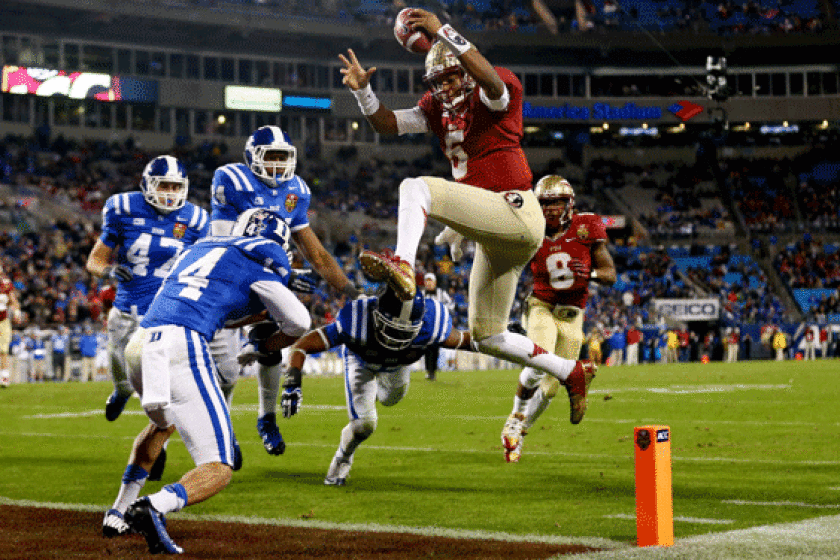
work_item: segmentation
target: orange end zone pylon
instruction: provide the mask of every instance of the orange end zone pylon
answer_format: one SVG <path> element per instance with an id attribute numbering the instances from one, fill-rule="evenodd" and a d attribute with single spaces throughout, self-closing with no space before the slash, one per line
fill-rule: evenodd
<path id="1" fill-rule="evenodd" d="M 641 547 L 648 546 L 672 546 L 674 542 L 670 430 L 669 426 L 653 425 L 634 428 L 636 501 L 637 545 Z"/>

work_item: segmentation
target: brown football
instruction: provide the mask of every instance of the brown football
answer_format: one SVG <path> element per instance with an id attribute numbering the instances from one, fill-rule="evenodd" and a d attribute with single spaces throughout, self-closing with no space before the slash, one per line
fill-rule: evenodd
<path id="1" fill-rule="evenodd" d="M 424 55 L 431 49 L 433 38 L 424 30 L 418 29 L 413 31 L 405 22 L 413 10 L 413 8 L 405 8 L 400 11 L 395 20 L 394 27 L 394 35 L 397 40 L 404 48 L 410 52 Z"/>

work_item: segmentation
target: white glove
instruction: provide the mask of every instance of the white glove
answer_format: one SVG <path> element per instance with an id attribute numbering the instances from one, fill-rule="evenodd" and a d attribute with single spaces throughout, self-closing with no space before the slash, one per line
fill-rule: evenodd
<path id="1" fill-rule="evenodd" d="M 448 226 L 440 233 L 436 237 L 433 242 L 437 245 L 449 244 L 450 248 L 450 253 L 453 261 L 460 261 L 463 255 L 462 243 L 464 239 L 463 235 L 460 234 Z"/>

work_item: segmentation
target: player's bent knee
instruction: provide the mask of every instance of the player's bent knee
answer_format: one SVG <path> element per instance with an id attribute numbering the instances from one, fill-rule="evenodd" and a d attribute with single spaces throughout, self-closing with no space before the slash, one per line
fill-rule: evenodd
<path id="1" fill-rule="evenodd" d="M 148 408 L 144 407 L 147 416 L 156 427 L 161 430 L 166 430 L 173 426 L 170 421 L 166 417 L 165 410 L 160 408 Z"/>
<path id="2" fill-rule="evenodd" d="M 364 440 L 370 437 L 374 432 L 377 426 L 377 418 L 359 418 L 351 421 L 351 428 L 356 439 L 360 440 Z"/>
<path id="3" fill-rule="evenodd" d="M 542 391 L 544 396 L 549 399 L 553 398 L 557 393 L 559 389 L 560 385 L 559 381 L 553 376 L 546 375 L 542 380 L 539 385 Z"/>
<path id="4" fill-rule="evenodd" d="M 400 185 L 400 199 L 413 199 L 423 208 L 429 209 L 431 205 L 431 193 L 429 188 L 425 181 L 419 178 L 407 178 L 402 181 Z"/>
<path id="5" fill-rule="evenodd" d="M 521 372 L 519 378 L 519 382 L 525 389 L 535 389 L 546 376 L 546 374 L 530 367 L 525 367 Z"/>
<path id="6" fill-rule="evenodd" d="M 393 387 L 387 392 L 380 392 L 378 400 L 384 406 L 393 406 L 402 400 L 407 393 L 408 389 L 408 385 L 401 385 L 403 386 Z"/>

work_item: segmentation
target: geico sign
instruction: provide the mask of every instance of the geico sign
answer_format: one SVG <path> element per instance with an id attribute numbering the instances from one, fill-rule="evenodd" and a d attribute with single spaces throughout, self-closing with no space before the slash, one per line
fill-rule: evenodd
<path id="1" fill-rule="evenodd" d="M 709 303 L 704 304 L 661 304 L 659 307 L 659 311 L 666 315 L 688 315 L 692 316 L 701 315 L 717 315 L 717 305 Z"/>
<path id="2" fill-rule="evenodd" d="M 683 319 L 687 320 L 696 319 L 713 319 L 719 317 L 719 302 L 714 299 L 693 300 L 685 299 L 662 299 L 654 301 L 654 307 L 657 312 L 665 316 L 677 319 Z"/>

